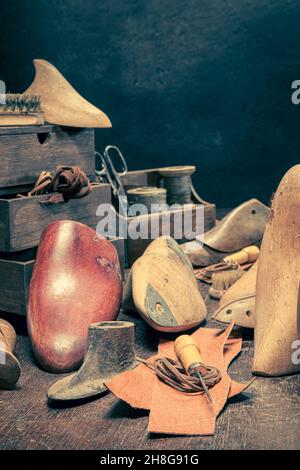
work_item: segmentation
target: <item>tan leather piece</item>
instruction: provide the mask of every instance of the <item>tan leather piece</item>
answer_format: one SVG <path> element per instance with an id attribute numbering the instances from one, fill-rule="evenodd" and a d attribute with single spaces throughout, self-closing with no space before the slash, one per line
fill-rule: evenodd
<path id="1" fill-rule="evenodd" d="M 45 116 L 45 120 L 49 123 L 58 125 L 85 128 L 104 128 L 111 127 L 111 123 L 106 114 L 83 98 L 71 85 L 53 65 L 45 60 L 37 59 L 33 60 L 36 74 L 31 86 L 23 93 L 28 94 L 39 95 L 41 100 L 41 106 Z"/>
<path id="2" fill-rule="evenodd" d="M 258 260 L 239 280 L 230 287 L 220 300 L 218 308 L 213 317 L 214 319 L 223 323 L 229 323 L 233 322 L 236 325 L 248 328 L 254 328 L 255 324 L 255 303 L 256 281 L 258 262 Z"/>
<path id="3" fill-rule="evenodd" d="M 201 347 L 201 351 L 204 361 L 219 368 L 222 372 L 222 380 L 210 390 L 215 403 L 212 407 L 204 395 L 189 396 L 173 389 L 159 380 L 152 371 L 142 364 L 135 369 L 124 373 L 116 377 L 106 384 L 108 388 L 114 395 L 128 403 L 135 408 L 150 409 L 149 424 L 149 432 L 172 434 L 184 434 L 189 435 L 193 434 L 208 435 L 214 433 L 216 418 L 225 405 L 227 399 L 246 389 L 250 384 L 240 384 L 231 380 L 227 373 L 227 369 L 231 361 L 240 352 L 242 343 L 241 339 L 228 339 L 233 324 L 224 331 L 216 329 L 200 328 L 192 336 Z M 171 340 L 160 344 L 159 349 L 159 355 L 174 357 L 174 344 Z M 157 355 L 148 358 L 151 363 Z"/>
<path id="4" fill-rule="evenodd" d="M 201 294 L 190 262 L 180 249 L 176 241 L 171 238 L 158 238 L 151 243 L 143 255 L 134 263 L 129 274 L 124 290 L 123 307 L 132 310 L 133 306 L 148 324 L 158 331 L 171 332 L 185 331 L 198 325 L 206 318 L 207 310 Z"/>
<path id="5" fill-rule="evenodd" d="M 269 208 L 256 199 L 252 199 L 240 205 L 234 209 L 222 219 L 220 223 L 207 232 L 202 235 L 197 236 L 196 240 L 182 244 L 181 248 L 188 256 L 193 265 L 201 267 L 216 263 L 222 260 L 228 253 L 232 253 L 238 251 L 247 246 L 260 243 L 263 235 L 269 212 Z"/>
<path id="6" fill-rule="evenodd" d="M 256 318 L 255 331 L 253 373 L 268 376 L 280 376 L 300 372 L 300 365 L 295 357 L 295 345 L 299 344 L 300 336 L 300 314 L 299 297 L 300 261 L 300 165 L 296 165 L 286 173 L 280 183 L 273 200 L 270 216 L 266 228 L 261 248 L 257 277 L 256 300 Z"/>
<path id="7" fill-rule="evenodd" d="M 156 378 L 151 369 L 141 364 L 135 369 L 123 373 L 115 377 L 105 384 L 116 397 L 128 403 L 134 408 L 139 409 L 150 410 L 151 406 L 153 388 Z M 242 340 L 237 338 L 232 339 L 228 339 L 225 345 L 224 352 L 224 357 L 227 365 L 240 353 L 242 345 Z M 239 384 L 232 380 L 233 387 L 230 390 L 229 399 L 239 393 L 238 387 L 244 388 L 245 384 Z M 158 354 L 149 357 L 149 362 L 153 362 L 158 355 Z"/>

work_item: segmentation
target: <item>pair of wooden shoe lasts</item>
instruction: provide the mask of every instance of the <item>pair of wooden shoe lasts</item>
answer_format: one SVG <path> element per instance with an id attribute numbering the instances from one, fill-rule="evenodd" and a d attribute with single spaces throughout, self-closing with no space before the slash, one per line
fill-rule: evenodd
<path id="1" fill-rule="evenodd" d="M 300 371 L 300 308 L 299 304 L 300 292 L 299 288 L 300 274 L 300 164 L 291 168 L 284 176 L 275 194 L 262 242 L 259 259 L 249 271 L 227 291 L 221 300 L 214 317 L 219 321 L 229 323 L 233 321 L 239 326 L 254 328 L 254 338 L 255 352 L 253 366 L 253 373 L 270 376 L 277 376 L 295 373 Z"/>

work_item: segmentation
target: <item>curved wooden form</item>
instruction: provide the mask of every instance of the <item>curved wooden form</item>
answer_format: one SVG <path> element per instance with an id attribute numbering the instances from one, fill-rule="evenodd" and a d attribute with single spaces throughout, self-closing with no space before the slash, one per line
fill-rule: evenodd
<path id="1" fill-rule="evenodd" d="M 19 379 L 21 371 L 19 362 L 13 353 L 16 341 L 16 333 L 12 325 L 5 320 L 0 318 L 0 389 L 12 389 L 15 385 Z"/>
<path id="2" fill-rule="evenodd" d="M 214 314 L 214 319 L 223 323 L 233 323 L 236 325 L 248 328 L 255 328 L 255 301 L 256 281 L 258 262 L 258 260 L 238 281 L 234 283 L 222 297 L 220 301 L 218 310 Z"/>
<path id="3" fill-rule="evenodd" d="M 207 311 L 190 263 L 174 239 L 160 237 L 152 242 L 145 251 L 144 255 L 135 262 L 130 272 L 125 288 L 125 294 L 123 304 L 124 308 L 137 310 L 146 322 L 156 330 L 166 332 L 178 332 L 190 329 L 200 324 L 206 317 Z"/>
<path id="4" fill-rule="evenodd" d="M 36 358 L 44 369 L 54 372 L 66 372 L 74 370 L 81 364 L 84 354 L 87 338 L 89 325 L 96 322 L 115 320 L 118 314 L 122 295 L 122 285 L 118 255 L 116 250 L 112 243 L 104 238 L 99 238 L 94 230 L 80 223 L 71 221 L 55 221 L 48 226 L 42 235 L 30 284 L 27 321 L 33 350 Z"/>
<path id="5" fill-rule="evenodd" d="M 297 344 L 299 350 L 300 332 L 300 306 L 299 302 L 300 296 L 299 286 L 300 274 L 300 165 L 296 165 L 289 170 L 282 179 L 274 197 L 268 223 L 265 231 L 261 248 L 257 276 L 255 324 L 255 352 L 253 366 L 253 373 L 268 376 L 280 376 L 300 372 L 299 360 L 295 359 Z"/>
<path id="6" fill-rule="evenodd" d="M 83 98 L 62 75 L 55 66 L 45 60 L 39 59 L 33 60 L 36 74 L 33 82 L 23 94 L 40 95 L 42 110 L 48 123 L 71 127 L 88 128 L 107 128 L 111 127 L 111 123 L 106 114 Z"/>
<path id="7" fill-rule="evenodd" d="M 263 235 L 269 212 L 269 208 L 256 199 L 252 199 L 240 205 L 234 209 L 224 217 L 220 223 L 202 235 L 197 236 L 195 240 L 183 244 L 182 248 L 189 258 L 194 266 L 202 267 L 219 262 L 228 254 L 238 251 L 247 246 L 260 243 Z"/>

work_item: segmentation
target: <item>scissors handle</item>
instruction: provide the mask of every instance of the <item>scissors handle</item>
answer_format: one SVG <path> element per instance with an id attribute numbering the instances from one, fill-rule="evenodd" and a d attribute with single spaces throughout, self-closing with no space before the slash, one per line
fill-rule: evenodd
<path id="1" fill-rule="evenodd" d="M 124 203 L 124 198 L 126 198 L 126 193 L 124 189 L 123 184 L 121 179 L 128 171 L 126 162 L 124 157 L 118 147 L 110 145 L 104 149 L 103 156 L 100 152 L 95 152 L 96 157 L 98 157 L 102 165 L 100 170 L 96 170 L 95 173 L 102 179 L 100 180 L 108 181 L 111 186 L 114 196 L 119 199 L 119 204 L 122 215 L 127 214 L 127 210 L 126 207 L 123 207 Z M 121 163 L 121 171 L 117 171 L 110 155 L 111 149 L 117 152 L 119 159 Z"/>
<path id="2" fill-rule="evenodd" d="M 123 155 L 120 150 L 117 146 L 109 145 L 105 148 L 104 153 L 104 157 L 109 161 L 111 168 L 115 174 L 116 174 L 120 177 L 125 175 L 128 171 L 128 169 L 126 161 Z M 111 151 L 111 150 L 115 151 L 117 154 L 121 163 L 121 171 L 117 171 L 110 155 Z"/>

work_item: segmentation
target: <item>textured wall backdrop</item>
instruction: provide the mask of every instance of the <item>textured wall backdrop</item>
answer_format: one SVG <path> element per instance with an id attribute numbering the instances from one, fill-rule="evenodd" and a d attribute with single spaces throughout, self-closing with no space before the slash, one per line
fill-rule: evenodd
<path id="1" fill-rule="evenodd" d="M 131 169 L 163 165 L 195 163 L 198 168 L 194 183 L 203 197 L 223 207 L 235 205 L 250 197 L 258 197 L 266 202 L 285 171 L 300 159 L 300 108 L 291 103 L 291 81 L 300 78 L 300 2 L 295 0 L 20 0 L 11 0 L 0 4 L 1 32 L 0 78 L 5 80 L 10 91 L 23 91 L 30 83 L 33 77 L 32 58 L 44 58 L 55 64 L 81 94 L 104 110 L 112 118 L 113 130 L 97 130 L 97 146 L 100 151 L 106 143 L 118 144 L 126 156 Z"/>

